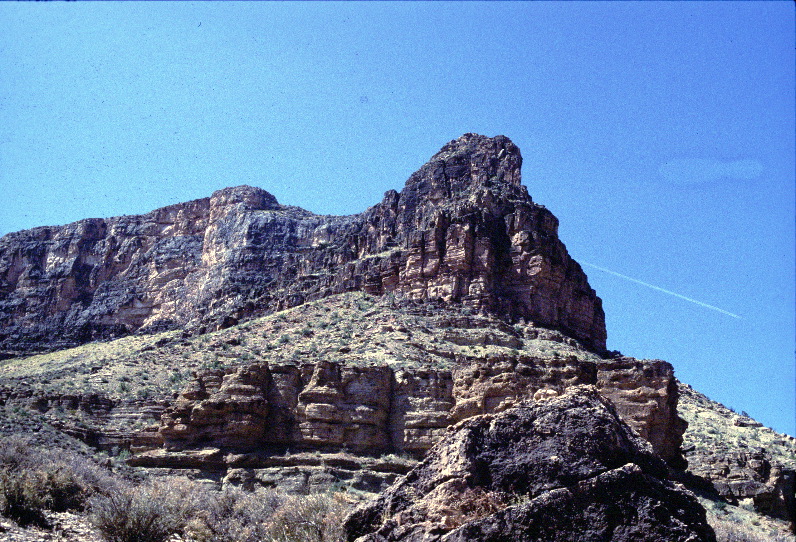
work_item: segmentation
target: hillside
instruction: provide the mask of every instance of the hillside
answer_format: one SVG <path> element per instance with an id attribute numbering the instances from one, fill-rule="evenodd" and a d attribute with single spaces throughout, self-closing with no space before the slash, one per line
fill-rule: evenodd
<path id="1" fill-rule="evenodd" d="M 428 535 L 466 541 L 504 517 L 526 518 L 516 532 L 531 533 L 549 520 L 547 502 L 568 491 L 594 502 L 598 515 L 563 521 L 558 537 L 589 523 L 599 539 L 621 539 L 619 529 L 648 540 L 713 540 L 704 512 L 721 540 L 785 539 L 796 512 L 796 442 L 714 402 L 676 380 L 673 366 L 662 360 L 637 360 L 606 349 L 602 303 L 557 236 L 557 221 L 550 211 L 532 201 L 520 179 L 521 154 L 507 138 L 467 134 L 451 142 L 409 178 L 402 192 L 388 192 L 381 203 L 351 217 L 323 217 L 281 204 L 263 190 L 246 186 L 221 190 L 206 199 L 175 205 L 141 216 L 91 220 L 11 234 L 0 239 L 0 433 L 9 443 L 26 434 L 25 446 L 67 450 L 81 457 L 60 468 L 57 478 L 85 461 L 114 473 L 77 477 L 92 518 L 114 484 L 123 484 L 125 495 L 154 495 L 161 488 L 187 476 L 190 485 L 166 494 L 223 495 L 230 507 L 250 505 L 251 492 L 271 491 L 280 504 L 262 517 L 239 516 L 236 522 L 274 526 L 282 506 L 304 506 L 296 495 L 335 494 L 322 504 L 338 530 L 306 540 L 339 540 L 343 510 L 376 495 L 397 504 L 349 533 L 407 541 Z M 450 523 L 447 512 L 402 530 L 398 509 L 419 518 L 443 501 L 408 507 L 401 492 L 427 493 L 433 486 L 415 486 L 424 471 L 445 479 L 445 464 L 461 473 L 455 492 L 443 493 L 443 500 L 476 499 Z M 510 489 L 491 482 L 520 471 L 514 437 L 539 448 L 535 459 L 562 472 L 531 492 L 524 489 L 537 476 L 531 467 Z M 13 510 L 15 481 L 51 479 L 17 458 L 14 448 L 0 457 L 5 509 Z M 169 531 L 199 542 L 201 529 L 243 541 L 237 523 L 214 523 L 206 517 L 202 528 L 181 523 Z M 522 419 L 522 433 L 492 432 L 493 425 Z M 680 520 L 663 522 L 657 510 L 669 507 Z M 602 421 L 587 431 L 590 412 Z M 0 525 L 23 541 L 28 534 Z M 605 459 L 620 452 L 627 462 Z M 636 494 L 622 480 L 640 484 Z M 31 478 L 14 478 L 29 469 Z"/>
<path id="2" fill-rule="evenodd" d="M 588 382 L 590 371 L 574 372 L 578 365 L 609 368 L 613 361 L 600 358 L 560 332 L 524 325 L 509 325 L 494 317 L 474 315 L 470 311 L 430 306 L 350 293 L 307 304 L 209 334 L 186 338 L 175 332 L 125 338 L 27 358 L 7 360 L 0 366 L 3 406 L 0 432 L 34 434 L 45 446 L 74 448 L 79 445 L 67 435 L 75 436 L 151 474 L 182 473 L 197 479 L 234 485 L 262 484 L 304 491 L 333 486 L 354 495 L 370 495 L 414 467 L 423 449 L 380 449 L 367 440 L 364 447 L 341 444 L 332 438 L 259 446 L 231 447 L 211 441 L 198 446 L 164 446 L 162 416 L 174 403 L 180 391 L 195 389 L 195 382 L 214 374 L 237 375 L 241 366 L 269 364 L 295 367 L 310 384 L 319 358 L 342 367 L 388 369 L 406 374 L 421 370 L 427 377 L 450 378 L 448 385 L 437 387 L 437 396 L 417 397 L 426 409 L 426 424 L 431 414 L 475 398 L 483 411 L 497 411 L 508 408 L 519 383 L 524 394 L 533 395 L 535 385 L 510 380 L 522 366 L 567 371 L 571 382 Z M 714 523 L 765 535 L 785 536 L 788 522 L 781 519 L 788 489 L 782 482 L 782 469 L 794 471 L 796 440 L 761 427 L 680 383 L 678 412 L 689 424 L 682 438 L 689 473 L 704 477 L 712 471 L 717 488 L 730 479 L 737 488 L 755 485 L 754 496 L 736 498 L 724 491 L 729 503 L 690 480 L 691 488 L 706 496 L 704 502 Z M 715 455 L 726 454 L 725 463 L 735 466 L 743 450 L 751 462 L 723 476 Z M 229 434 L 219 424 L 204 425 L 217 438 Z M 473 370 L 491 371 L 473 386 Z M 469 386 L 455 386 L 460 374 L 470 376 Z M 559 386 L 549 372 L 546 390 Z M 446 389 L 450 395 L 439 397 L 439 389 Z M 781 503 L 779 508 L 772 507 L 774 496 Z M 501 364 L 512 370 L 500 372 Z"/>

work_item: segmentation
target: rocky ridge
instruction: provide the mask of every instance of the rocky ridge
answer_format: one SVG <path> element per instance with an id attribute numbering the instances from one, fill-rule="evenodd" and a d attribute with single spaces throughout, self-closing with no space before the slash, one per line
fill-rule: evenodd
<path id="1" fill-rule="evenodd" d="M 169 332 L 150 337 L 127 338 L 93 348 L 101 352 L 101 362 L 88 345 L 59 353 L 36 356 L 0 367 L 0 391 L 0 402 L 27 406 L 48 416 L 65 431 L 104 448 L 133 449 L 132 463 L 159 468 L 202 469 L 251 478 L 273 479 L 275 467 L 288 465 L 284 454 L 289 448 L 305 480 L 288 482 L 313 487 L 329 475 L 314 471 L 321 463 L 314 454 L 322 454 L 328 466 L 338 461 L 336 454 L 419 457 L 459 421 L 479 414 L 500 412 L 527 398 L 556 396 L 575 384 L 593 384 L 614 395 L 630 423 L 673 465 L 681 464 L 680 446 L 683 422 L 677 417 L 672 366 L 659 360 L 603 359 L 558 332 L 523 324 L 509 325 L 494 316 L 469 314 L 468 308 L 428 307 L 427 303 L 406 303 L 354 293 L 333 296 L 210 334 L 188 338 Z M 369 468 L 370 460 L 358 460 L 372 481 L 366 484 L 346 471 L 334 475 L 358 488 L 373 491 L 394 477 L 395 466 Z"/>
<path id="2" fill-rule="evenodd" d="M 796 521 L 796 437 L 776 433 L 743 413 L 739 414 L 718 403 L 712 401 L 686 384 L 679 383 L 680 411 L 690 427 L 685 434 L 683 449 L 688 462 L 690 472 L 707 481 L 716 492 L 730 503 L 746 507 L 774 517 L 792 522 Z"/>
<path id="3" fill-rule="evenodd" d="M 265 190 L 246 186 L 220 190 L 208 198 L 162 208 L 145 215 L 85 220 L 59 227 L 41 227 L 0 237 L 0 351 L 5 357 L 138 333 L 187 328 L 198 332 L 219 329 L 256 316 L 347 291 L 361 291 L 377 295 L 392 293 L 412 299 L 438 299 L 497 314 L 511 321 L 523 320 L 558 329 L 598 352 L 605 349 L 605 324 L 601 304 L 579 265 L 571 259 L 557 236 L 557 220 L 547 209 L 534 203 L 521 182 L 521 151 L 507 138 L 467 134 L 449 143 L 408 179 L 402 192 L 389 191 L 381 202 L 360 214 L 347 217 L 318 216 L 298 208 L 282 205 Z"/>

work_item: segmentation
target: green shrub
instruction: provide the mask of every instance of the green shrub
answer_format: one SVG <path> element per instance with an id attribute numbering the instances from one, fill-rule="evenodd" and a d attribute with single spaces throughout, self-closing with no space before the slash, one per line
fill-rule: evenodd
<path id="1" fill-rule="evenodd" d="M 712 526 L 716 534 L 717 542 L 786 542 L 793 539 L 785 535 L 767 532 L 765 530 L 751 526 L 722 521 L 723 522 L 712 522 Z"/>
<path id="2" fill-rule="evenodd" d="M 318 494 L 303 496 L 296 496 L 283 503 L 275 513 L 268 525 L 269 540 L 273 542 L 334 542 L 342 540 L 342 527 L 343 519 L 348 509 L 348 504 L 343 500 L 342 495 L 338 494 Z"/>
<path id="3" fill-rule="evenodd" d="M 24 468 L 13 471 L 4 469 L 0 471 L 0 515 L 8 517 L 23 525 L 34 523 L 43 526 L 47 524 L 43 514 L 45 510 L 61 511 L 82 509 L 91 489 L 64 464 L 52 464 L 38 469 Z"/>
<path id="4" fill-rule="evenodd" d="M 92 523 L 102 534 L 108 542 L 164 542 L 171 536 L 182 531 L 191 513 L 197 511 L 195 487 L 186 483 L 172 480 L 167 482 L 158 482 L 132 487 L 126 487 L 106 495 L 98 495 L 92 498 L 90 504 L 90 518 Z"/>
<path id="5" fill-rule="evenodd" d="M 216 494 L 207 495 L 201 506 L 201 511 L 190 520 L 186 526 L 186 534 L 197 542 L 253 542 L 270 541 L 267 523 L 288 498 L 286 494 L 272 489 L 259 489 L 253 492 L 245 491 L 239 488 L 227 488 Z"/>
<path id="6" fill-rule="evenodd" d="M 50 501 L 47 494 L 40 490 L 41 481 L 39 473 L 26 470 L 15 473 L 4 471 L 0 472 L 0 514 L 13 520 L 23 526 L 33 524 L 43 527 L 47 527 L 48 523 L 44 515 L 44 511 L 49 508 Z"/>
<path id="7" fill-rule="evenodd" d="M 0 442 L 0 515 L 8 517 L 23 525 L 30 524 L 46 526 L 45 511 L 83 510 L 90 495 L 100 491 L 111 491 L 115 484 L 109 474 L 86 458 L 64 450 L 46 449 L 33 445 L 30 440 L 18 437 L 9 437 Z"/>
<path id="8" fill-rule="evenodd" d="M 208 490 L 199 484 L 186 481 L 170 481 L 131 487 L 103 496 L 95 496 L 91 502 L 91 521 L 108 542 L 164 542 L 176 533 L 196 542 L 337 542 L 341 540 L 341 524 L 349 505 L 340 494 L 297 496 L 270 489 L 259 489 L 252 492 L 237 488 L 226 488 L 220 492 Z"/>

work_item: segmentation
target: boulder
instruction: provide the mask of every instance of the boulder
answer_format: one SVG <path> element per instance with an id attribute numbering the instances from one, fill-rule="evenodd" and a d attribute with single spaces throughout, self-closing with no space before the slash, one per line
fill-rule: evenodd
<path id="1" fill-rule="evenodd" d="M 423 461 L 373 501 L 354 510 L 345 520 L 346 540 L 359 542 L 502 541 L 511 540 L 534 541 L 714 541 L 716 537 L 706 521 L 705 512 L 691 492 L 667 480 L 667 465 L 653 453 L 652 448 L 622 421 L 612 404 L 600 395 L 594 386 L 573 386 L 562 395 L 537 402 L 527 401 L 501 413 L 478 416 L 461 422 L 430 450 Z"/>

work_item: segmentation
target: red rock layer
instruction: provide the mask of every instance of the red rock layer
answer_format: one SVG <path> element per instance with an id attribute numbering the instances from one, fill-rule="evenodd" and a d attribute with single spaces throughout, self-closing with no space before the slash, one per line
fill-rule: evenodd
<path id="1" fill-rule="evenodd" d="M 579 265 L 571 259 L 557 235 L 557 220 L 547 209 L 534 203 L 520 180 L 521 151 L 507 138 L 467 134 L 449 143 L 408 179 L 403 192 L 388 191 L 382 202 L 360 214 L 346 217 L 318 216 L 298 208 L 281 205 L 263 189 L 244 186 L 220 190 L 208 198 L 159 209 L 146 215 L 84 220 L 61 227 L 42 227 L 0 237 L 0 357 L 53 349 L 129 334 L 187 327 L 199 331 L 227 326 L 240 320 L 344 291 L 362 290 L 374 294 L 393 293 L 415 299 L 439 299 L 561 330 L 595 350 L 604 350 L 606 334 L 601 303 Z"/>

